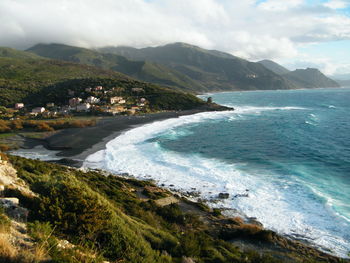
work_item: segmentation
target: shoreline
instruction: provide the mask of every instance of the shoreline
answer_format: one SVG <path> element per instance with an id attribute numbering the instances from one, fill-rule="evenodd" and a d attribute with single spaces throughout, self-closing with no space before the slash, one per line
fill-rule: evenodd
<path id="1" fill-rule="evenodd" d="M 60 151 L 55 155 L 62 158 L 58 160 L 51 160 L 53 162 L 79 168 L 81 167 L 84 161 L 88 156 L 101 150 L 105 149 L 106 144 L 128 130 L 154 122 L 182 116 L 191 115 L 203 112 L 233 110 L 235 109 L 215 104 L 211 105 L 205 105 L 202 107 L 196 109 L 179 111 L 167 111 L 155 113 L 151 113 L 140 115 L 104 117 L 98 120 L 95 126 L 80 128 L 70 128 L 58 131 L 58 132 L 44 139 L 24 138 L 24 144 L 22 149 L 33 149 L 34 147 L 41 146 L 50 151 Z"/>
<path id="2" fill-rule="evenodd" d="M 83 162 L 89 155 L 101 150 L 105 149 L 106 144 L 111 140 L 129 130 L 146 124 L 171 118 L 177 118 L 181 116 L 185 116 L 208 111 L 207 109 L 195 109 L 197 110 L 192 110 L 176 112 L 162 112 L 143 115 L 107 117 L 100 120 L 97 125 L 93 127 L 77 128 L 72 128 L 63 130 L 43 140 L 33 139 L 37 142 L 36 146 L 42 145 L 50 150 L 61 151 L 56 155 L 63 158 L 57 161 L 55 160 L 51 161 L 53 162 L 77 168 L 80 168 Z M 283 239 L 285 238 L 294 242 L 301 242 L 304 246 L 318 251 L 327 255 L 333 256 L 330 251 L 328 252 L 317 247 L 305 240 L 291 236 L 275 233 Z M 188 200 L 192 200 L 197 199 L 193 196 L 190 196 L 183 192 L 170 189 L 162 186 L 158 184 L 158 187 L 168 189 L 174 194 L 178 194 Z M 260 224 L 256 218 L 250 218 L 237 210 L 237 215 L 258 225 Z M 127 176 L 137 180 L 143 181 L 148 179 L 139 179 L 131 175 Z M 89 144 L 81 144 L 88 139 Z M 195 203 L 200 203 L 200 200 L 196 200 Z M 225 207 L 220 210 L 225 211 Z M 269 229 L 264 227 L 266 230 L 270 231 Z M 80 138 L 76 137 L 80 134 Z M 208 200 L 202 200 L 206 201 L 211 202 Z"/>

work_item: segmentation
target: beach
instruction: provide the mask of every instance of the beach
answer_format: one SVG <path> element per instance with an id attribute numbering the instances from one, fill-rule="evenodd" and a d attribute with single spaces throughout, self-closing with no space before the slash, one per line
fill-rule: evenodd
<path id="1" fill-rule="evenodd" d="M 126 131 L 133 128 L 157 121 L 188 115 L 209 111 L 216 111 L 231 110 L 233 109 L 213 104 L 196 109 L 180 111 L 171 111 L 138 115 L 105 117 L 98 119 L 96 125 L 91 127 L 77 128 L 70 128 L 62 130 L 44 139 L 35 139 L 27 138 L 25 139 L 24 148 L 29 149 L 42 145 L 44 147 L 48 150 L 60 151 L 55 155 L 62 158 L 59 160 L 54 160 L 55 162 L 80 168 L 86 157 L 96 152 L 104 149 L 106 144 Z"/>

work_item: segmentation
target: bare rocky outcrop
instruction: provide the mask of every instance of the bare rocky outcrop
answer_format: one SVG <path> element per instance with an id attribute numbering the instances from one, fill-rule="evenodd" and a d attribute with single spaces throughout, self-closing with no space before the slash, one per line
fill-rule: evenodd
<path id="1" fill-rule="evenodd" d="M 19 191 L 23 194 L 29 196 L 36 196 L 36 194 L 31 191 L 24 181 L 17 177 L 17 172 L 14 168 L 5 158 L 0 155 L 0 189 L 1 193 L 0 193 L 2 196 L 3 191 L 7 188 L 17 189 Z"/>

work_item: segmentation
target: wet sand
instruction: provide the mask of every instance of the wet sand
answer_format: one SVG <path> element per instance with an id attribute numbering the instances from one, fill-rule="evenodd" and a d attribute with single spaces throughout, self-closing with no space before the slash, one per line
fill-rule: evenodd
<path id="1" fill-rule="evenodd" d="M 26 143 L 26 148 L 30 148 L 41 145 L 50 150 L 59 150 L 58 156 L 62 157 L 62 159 L 59 163 L 77 167 L 80 167 L 87 156 L 101 150 L 105 149 L 105 145 L 111 140 L 115 138 L 125 131 L 136 127 L 142 125 L 156 121 L 164 120 L 170 118 L 175 118 L 181 116 L 194 114 L 207 111 L 221 110 L 228 110 L 229 108 L 218 106 L 214 107 L 205 107 L 192 110 L 167 112 L 130 116 L 125 116 L 105 117 L 98 120 L 96 126 L 80 128 L 71 128 L 60 131 L 53 135 L 43 140 L 28 140 Z"/>

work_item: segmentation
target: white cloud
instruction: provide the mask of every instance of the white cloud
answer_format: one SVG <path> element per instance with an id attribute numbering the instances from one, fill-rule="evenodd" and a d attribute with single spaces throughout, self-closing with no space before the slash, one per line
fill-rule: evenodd
<path id="1" fill-rule="evenodd" d="M 329 1 L 325 3 L 324 2 L 324 6 L 325 6 L 332 9 L 342 9 L 346 8 L 350 5 L 349 1 L 339 0 L 333 0 Z"/>
<path id="2" fill-rule="evenodd" d="M 286 0 L 280 1 L 282 0 L 266 0 L 268 1 L 262 2 L 259 6 L 259 8 L 270 11 L 285 11 L 292 8 L 295 8 L 302 5 L 303 4 L 303 0 Z"/>
<path id="3" fill-rule="evenodd" d="M 208 48 L 223 50 L 250 59 L 256 60 L 265 58 L 274 59 L 292 58 L 298 55 L 298 46 L 309 43 L 343 39 L 350 39 L 350 18 L 337 12 L 333 8 L 343 8 L 349 1 L 343 0 L 330 0 L 324 5 L 309 6 L 306 0 L 268 0 L 258 4 L 256 0 L 141 0 L 0 0 L 0 45 L 27 48 L 39 42 L 49 43 L 56 42 L 89 47 L 95 47 L 109 45 L 129 45 L 139 47 L 160 45 L 172 42 L 182 41 Z"/>

